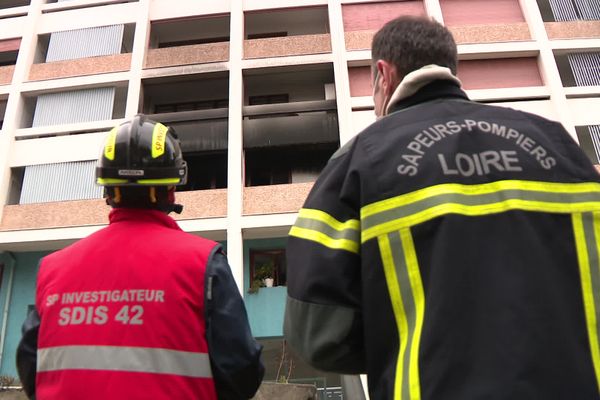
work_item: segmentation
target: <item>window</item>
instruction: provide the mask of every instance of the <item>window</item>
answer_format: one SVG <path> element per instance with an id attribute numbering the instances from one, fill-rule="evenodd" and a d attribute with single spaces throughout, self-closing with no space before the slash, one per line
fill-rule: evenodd
<path id="1" fill-rule="evenodd" d="M 249 40 L 256 39 L 270 38 L 281 37 L 285 37 L 287 36 L 287 32 L 283 31 L 284 32 L 273 32 L 259 33 L 249 34 L 247 35 Z"/>
<path id="2" fill-rule="evenodd" d="M 195 152 L 189 153 L 185 152 L 183 156 L 187 163 L 188 167 L 188 179 L 186 185 L 178 187 L 177 191 L 184 191 L 203 190 L 227 188 L 227 151 L 207 151 L 205 152 Z"/>
<path id="3" fill-rule="evenodd" d="M 250 269 L 251 283 L 257 280 L 262 281 L 263 279 L 271 277 L 273 280 L 273 286 L 286 286 L 286 272 L 285 249 L 255 250 L 250 249 Z"/>
<path id="4" fill-rule="evenodd" d="M 179 112 L 187 111 L 202 110 L 224 108 L 228 108 L 228 99 L 217 99 L 213 100 L 206 100 L 187 102 L 176 103 L 166 104 L 157 104 L 155 107 L 154 113 L 158 114 L 162 113 Z"/>
<path id="5" fill-rule="evenodd" d="M 289 94 L 271 94 L 269 95 L 265 95 L 249 96 L 249 105 L 263 105 L 268 104 L 289 103 Z"/>
<path id="6" fill-rule="evenodd" d="M 251 148 L 245 149 L 245 168 L 246 186 L 257 186 L 294 183 L 314 181 L 324 167 L 331 156 L 338 148 L 338 142 L 330 142 L 330 143 L 274 146 L 270 147 Z"/>
<path id="7" fill-rule="evenodd" d="M 221 36 L 217 37 L 203 38 L 182 40 L 169 42 L 163 42 L 159 43 L 158 48 L 175 47 L 180 46 L 184 46 L 202 44 L 216 43 L 223 42 L 229 42 L 230 39 L 229 36 Z"/>

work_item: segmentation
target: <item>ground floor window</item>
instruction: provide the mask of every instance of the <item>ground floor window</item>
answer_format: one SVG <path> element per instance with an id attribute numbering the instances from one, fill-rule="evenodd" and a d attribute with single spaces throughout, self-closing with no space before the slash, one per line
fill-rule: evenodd
<path id="1" fill-rule="evenodd" d="M 261 286 L 269 286 L 264 281 L 267 279 L 271 279 L 270 286 L 285 286 L 286 284 L 286 268 L 285 249 L 281 248 L 276 249 L 256 250 L 250 249 L 250 266 L 251 282 L 255 282 Z"/>

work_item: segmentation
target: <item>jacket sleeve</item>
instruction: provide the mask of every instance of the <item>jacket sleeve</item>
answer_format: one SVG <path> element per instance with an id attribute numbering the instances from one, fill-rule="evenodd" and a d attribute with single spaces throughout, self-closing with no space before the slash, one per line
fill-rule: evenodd
<path id="1" fill-rule="evenodd" d="M 212 370 L 219 400 L 249 399 L 256 393 L 264 375 L 264 367 L 260 359 L 262 346 L 256 342 L 251 333 L 244 303 L 233 277 L 227 259 L 219 245 L 213 250 L 207 265 L 205 281 L 206 316 L 206 333 Z"/>
<path id="2" fill-rule="evenodd" d="M 17 348 L 16 355 L 16 363 L 18 374 L 24 390 L 29 399 L 35 399 L 35 388 L 36 374 L 37 352 L 38 334 L 40 323 L 40 316 L 35 308 L 29 314 L 22 326 L 22 338 Z"/>
<path id="3" fill-rule="evenodd" d="M 352 168 L 352 156 L 356 149 L 356 139 L 336 152 L 320 175 L 298 216 L 296 223 L 291 229 L 286 252 L 287 260 L 288 292 L 284 322 L 284 334 L 289 344 L 300 357 L 317 369 L 346 374 L 357 374 L 365 371 L 366 367 L 363 344 L 361 304 L 360 211 L 360 181 L 358 171 Z"/>

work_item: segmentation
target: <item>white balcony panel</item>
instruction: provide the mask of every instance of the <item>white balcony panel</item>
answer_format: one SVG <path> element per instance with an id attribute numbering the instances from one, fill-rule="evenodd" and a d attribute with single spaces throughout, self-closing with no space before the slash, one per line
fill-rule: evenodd
<path id="1" fill-rule="evenodd" d="M 0 27 L 0 40 L 22 37 L 23 33 L 23 29 L 25 25 L 26 16 L 14 18 L 5 18 L 0 12 L 0 17 L 2 17 Z"/>
<path id="2" fill-rule="evenodd" d="M 99 132 L 84 134 L 51 137 L 23 140 L 17 140 L 13 145 L 11 153 L 10 167 L 17 167 L 64 162 L 71 162 L 96 159 L 99 156 L 109 128 L 104 132 Z"/>
<path id="3" fill-rule="evenodd" d="M 550 120 L 558 121 L 559 116 L 552 101 L 548 100 L 541 100 L 537 101 L 531 100 L 533 101 L 526 101 L 504 102 L 493 104 L 498 106 L 505 107 L 527 112 L 541 116 Z"/>
<path id="4" fill-rule="evenodd" d="M 594 125 L 600 125 L 600 113 L 597 111 L 600 110 L 600 97 L 593 98 L 576 98 L 567 100 L 572 117 L 573 122 L 575 126 Z"/>
<path id="5" fill-rule="evenodd" d="M 37 27 L 37 33 L 42 34 L 68 30 L 80 29 L 99 26 L 104 26 L 108 23 L 117 24 L 122 24 L 135 23 L 138 17 L 141 2 L 122 3 L 99 5 L 90 2 L 78 1 L 74 1 L 73 5 L 79 4 L 84 5 L 97 5 L 93 7 L 80 8 L 42 14 Z M 45 11 L 59 7 L 64 7 L 71 4 L 71 1 L 63 4 L 58 3 L 46 4 Z"/>

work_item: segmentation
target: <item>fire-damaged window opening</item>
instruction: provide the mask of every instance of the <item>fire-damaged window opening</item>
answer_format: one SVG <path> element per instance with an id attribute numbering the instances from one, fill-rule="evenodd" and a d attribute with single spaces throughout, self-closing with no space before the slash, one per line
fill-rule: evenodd
<path id="1" fill-rule="evenodd" d="M 188 180 L 186 185 L 177 188 L 178 191 L 190 191 L 227 188 L 228 106 L 228 73 L 219 72 L 211 74 L 201 74 L 184 77 L 151 79 L 144 81 L 144 103 L 140 111 L 148 114 L 151 119 L 161 122 L 173 128 L 180 139 L 183 156 L 188 166 Z"/>
<path id="2" fill-rule="evenodd" d="M 333 71 L 329 64 L 300 68 L 276 68 L 259 71 L 249 72 L 245 78 L 246 105 L 243 109 L 243 137 L 245 186 L 254 186 L 314 182 L 330 157 L 339 146 L 339 132 L 337 118 L 337 107 L 333 87 Z"/>
<path id="3" fill-rule="evenodd" d="M 228 136 L 227 109 L 218 110 L 203 110 L 178 113 L 160 114 L 151 115 L 150 118 L 163 122 L 174 129 L 180 139 L 183 156 L 188 166 L 188 180 L 185 186 L 178 187 L 178 191 L 188 191 L 227 188 L 227 140 Z M 180 116 L 183 120 L 176 120 Z M 218 111 L 217 113 L 211 111 Z"/>
<path id="4" fill-rule="evenodd" d="M 270 148 L 258 148 L 246 150 L 245 154 L 246 166 L 246 186 L 254 186 L 295 183 L 314 182 L 330 157 L 337 148 L 337 143 L 326 143 L 324 144 L 313 144 L 285 146 Z"/>

